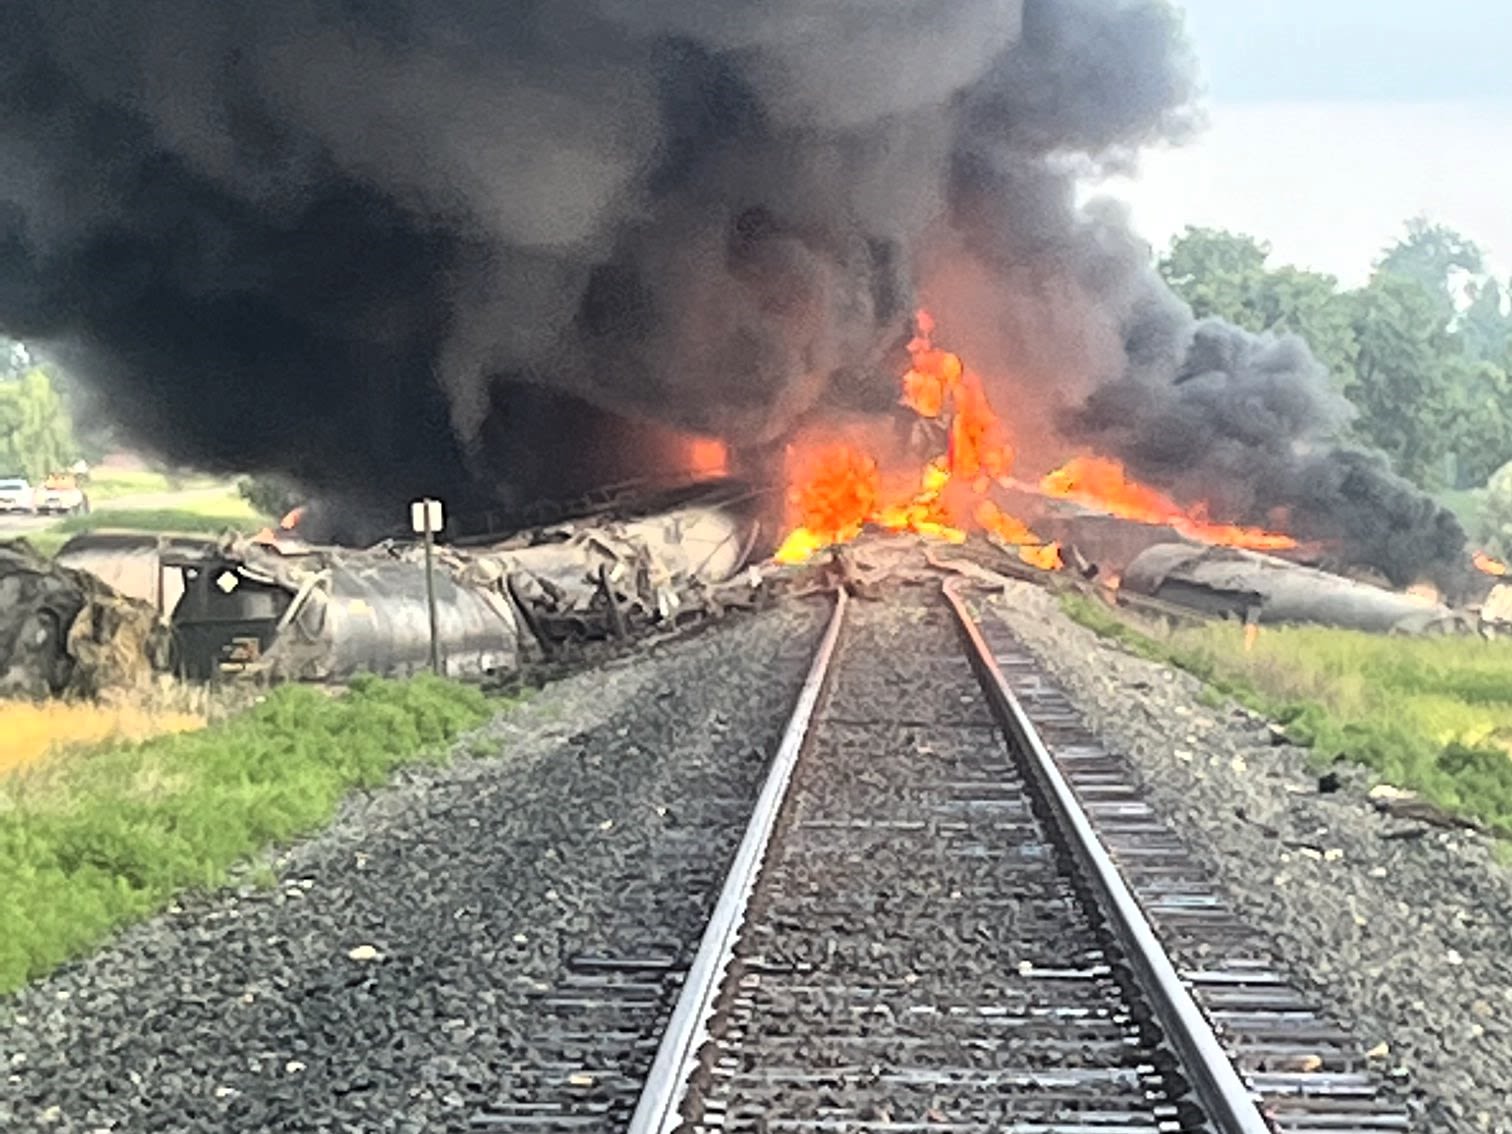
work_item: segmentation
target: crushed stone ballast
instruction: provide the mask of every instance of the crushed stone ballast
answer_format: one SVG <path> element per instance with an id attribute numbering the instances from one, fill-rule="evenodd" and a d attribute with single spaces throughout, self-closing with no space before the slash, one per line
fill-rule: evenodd
<path id="1" fill-rule="evenodd" d="M 630 1131 L 1020 1130 L 1025 1131 L 1398 1131 L 1410 1128 L 1404 1111 L 1349 1035 L 1286 982 L 1264 938 L 1239 921 L 1141 799 L 1133 778 L 1086 733 L 1002 627 L 979 627 L 959 597 L 905 595 L 912 631 L 897 635 L 897 605 L 839 602 L 646 1083 Z"/>

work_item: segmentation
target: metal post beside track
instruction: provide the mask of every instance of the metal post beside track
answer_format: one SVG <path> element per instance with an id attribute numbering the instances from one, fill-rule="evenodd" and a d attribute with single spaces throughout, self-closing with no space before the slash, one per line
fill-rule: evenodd
<path id="1" fill-rule="evenodd" d="M 437 500 L 426 498 L 415 502 L 411 506 L 412 526 L 415 532 L 423 536 L 424 563 L 429 632 L 429 662 L 432 672 L 438 676 L 444 676 L 440 652 L 437 606 L 434 571 L 434 535 L 441 530 L 444 520 L 442 504 Z"/>

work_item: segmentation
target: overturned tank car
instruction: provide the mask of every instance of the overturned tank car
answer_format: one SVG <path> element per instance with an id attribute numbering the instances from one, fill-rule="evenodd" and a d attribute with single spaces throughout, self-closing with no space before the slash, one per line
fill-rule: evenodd
<path id="1" fill-rule="evenodd" d="M 183 572 L 183 591 L 172 617 L 175 671 L 194 681 L 233 675 L 264 675 L 272 679 L 343 680 L 363 671 L 401 677 L 428 666 L 429 626 L 423 569 L 379 552 L 347 552 L 326 548 L 273 546 L 235 538 L 211 552 L 164 560 Z M 512 668 L 516 661 L 516 625 L 506 602 L 459 584 L 443 569 L 435 577 L 441 655 L 446 674 L 466 678 Z"/>
<path id="2" fill-rule="evenodd" d="M 1165 543 L 1149 547 L 1131 560 L 1122 577 L 1122 591 L 1218 617 L 1230 617 L 1261 624 L 1321 624 L 1376 633 L 1422 634 L 1467 632 L 1475 629 L 1474 621 L 1438 602 L 1413 595 L 1401 594 L 1256 552 L 1224 547 L 1195 546 L 1187 543 Z"/>
<path id="3" fill-rule="evenodd" d="M 149 604 L 165 621 L 183 593 L 180 571 L 163 566 L 165 561 L 213 549 L 217 541 L 210 535 L 145 534 L 140 532 L 103 529 L 79 533 L 64 543 L 53 558 L 61 566 L 87 572 L 107 584 L 119 594 Z"/>
<path id="4" fill-rule="evenodd" d="M 744 565 L 756 537 L 755 522 L 737 500 L 698 501 L 645 517 L 594 518 L 521 534 L 502 542 L 436 548 L 434 580 L 440 662 L 447 676 L 481 681 L 515 672 L 527 657 L 550 656 L 569 642 L 630 636 L 651 627 L 673 625 L 689 610 L 699 609 L 706 589 L 729 580 Z M 233 536 L 209 549 L 164 554 L 163 564 L 182 573 L 182 596 L 171 613 L 176 669 L 183 676 L 201 681 L 239 674 L 277 680 L 344 680 L 362 672 L 401 677 L 429 667 L 430 632 L 423 548 L 394 541 L 361 551 L 309 546 L 293 539 L 251 540 Z"/>

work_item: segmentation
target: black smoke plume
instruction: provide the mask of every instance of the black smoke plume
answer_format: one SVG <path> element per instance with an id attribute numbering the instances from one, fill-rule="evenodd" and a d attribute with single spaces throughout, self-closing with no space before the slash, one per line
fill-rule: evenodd
<path id="1" fill-rule="evenodd" d="M 1333 390 L 1326 371 L 1297 336 L 1253 335 L 1216 319 L 1199 323 L 1172 382 L 1167 367 L 1152 374 L 1133 367 L 1121 378 L 1099 387 L 1072 415 L 1072 428 L 1105 450 L 1120 452 L 1139 475 L 1172 487 L 1180 496 L 1210 501 L 1216 513 L 1280 527 L 1333 550 L 1344 563 L 1370 566 L 1400 586 L 1426 576 L 1451 589 L 1460 585 L 1465 536 L 1453 514 L 1391 470 L 1383 456 L 1330 441 L 1350 418 L 1350 405 Z"/>
<path id="2" fill-rule="evenodd" d="M 1282 504 L 1305 531 L 1325 533 L 1402 579 L 1453 553 L 1463 536 L 1375 462 L 1329 448 L 1340 409 L 1304 349 L 1196 327 L 1150 271 L 1148 252 L 1110 206 L 1076 207 L 1078 177 L 1126 165 L 1141 146 L 1177 138 L 1191 126 L 1192 74 L 1175 13 L 1159 0 L 394 0 L 122 4 L 113 0 L 11 0 L 0 20 L 0 327 L 54 348 L 94 384 L 107 411 L 138 436 L 182 461 L 289 474 L 316 490 L 387 500 L 427 491 L 506 508 L 676 464 L 672 430 L 716 434 L 755 454 L 824 415 L 890 408 L 916 302 L 932 305 L 945 342 L 967 354 L 1025 434 L 1113 447 L 1140 473 L 1254 516 Z"/>

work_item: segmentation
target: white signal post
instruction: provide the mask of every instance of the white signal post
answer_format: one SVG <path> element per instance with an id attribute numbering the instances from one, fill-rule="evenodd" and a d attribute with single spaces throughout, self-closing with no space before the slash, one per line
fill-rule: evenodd
<path id="1" fill-rule="evenodd" d="M 434 534 L 442 529 L 444 522 L 443 504 L 438 500 L 425 498 L 411 503 L 411 522 L 413 531 L 423 536 L 426 587 L 430 641 L 430 662 L 433 672 L 439 676 L 442 672 L 439 646 L 437 610 L 434 580 Z"/>

